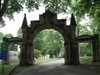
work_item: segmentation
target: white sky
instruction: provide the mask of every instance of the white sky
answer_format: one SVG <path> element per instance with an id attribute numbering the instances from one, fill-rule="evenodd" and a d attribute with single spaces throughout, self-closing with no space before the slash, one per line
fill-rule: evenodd
<path id="1" fill-rule="evenodd" d="M 0 28 L 0 32 L 3 32 L 4 34 L 9 33 L 13 34 L 13 36 L 16 36 L 17 34 L 18 29 L 19 31 L 19 27 L 20 29 L 23 21 L 24 15 L 24 13 L 26 13 L 28 24 L 29 24 L 31 20 L 37 20 L 40 18 L 38 17 L 40 13 L 41 15 L 44 11 L 44 8 L 43 7 L 41 8 L 37 11 L 36 9 L 35 11 L 30 13 L 25 10 L 19 13 L 15 13 L 14 15 L 14 19 L 16 20 L 12 21 L 14 20 L 10 20 L 7 18 L 5 18 L 5 21 L 6 25 L 2 28 Z M 40 11 L 40 9 L 41 9 L 41 10 Z"/>
<path id="2" fill-rule="evenodd" d="M 30 24 L 30 21 L 33 20 L 39 20 L 39 14 L 43 14 L 45 12 L 45 8 L 44 7 L 40 7 L 39 10 L 35 10 L 34 12 L 30 12 L 30 13 L 26 11 L 28 10 L 25 10 L 19 13 L 15 13 L 14 16 L 15 21 L 11 20 L 10 20 L 7 18 L 5 18 L 5 21 L 6 25 L 2 28 L 0 28 L 0 32 L 5 33 L 3 34 L 9 33 L 13 34 L 14 38 L 15 37 L 17 36 L 17 32 L 19 29 L 19 27 L 20 29 L 23 21 L 24 15 L 24 13 L 26 13 L 28 24 Z M 58 18 L 62 18 L 62 19 L 66 17 L 65 15 L 60 14 L 59 13 Z"/>

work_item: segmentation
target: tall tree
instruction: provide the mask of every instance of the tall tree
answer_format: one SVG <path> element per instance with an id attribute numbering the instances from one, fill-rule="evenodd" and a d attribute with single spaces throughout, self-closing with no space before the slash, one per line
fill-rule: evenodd
<path id="1" fill-rule="evenodd" d="M 9 0 L 0 0 L 0 21 L 3 25 L 4 22 L 2 18 L 7 8 L 7 7 Z"/>

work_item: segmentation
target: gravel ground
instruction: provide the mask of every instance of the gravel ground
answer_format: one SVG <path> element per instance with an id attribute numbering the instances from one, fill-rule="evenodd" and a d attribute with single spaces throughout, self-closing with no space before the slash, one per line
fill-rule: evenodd
<path id="1" fill-rule="evenodd" d="M 27 67 L 20 67 L 16 68 L 16 70 L 10 75 L 100 75 L 100 65 L 88 64 L 74 65 L 63 65 L 64 60 L 58 60 L 56 61 L 50 62 L 38 65 Z"/>

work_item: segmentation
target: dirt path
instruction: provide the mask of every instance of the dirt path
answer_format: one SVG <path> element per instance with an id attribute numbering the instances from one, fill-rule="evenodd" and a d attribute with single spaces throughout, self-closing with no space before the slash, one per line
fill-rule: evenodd
<path id="1" fill-rule="evenodd" d="M 59 60 L 51 62 L 38 65 L 27 67 L 19 67 L 14 71 L 15 72 L 11 74 L 14 75 L 100 75 L 100 64 L 99 66 L 97 65 L 92 65 L 94 64 L 89 65 L 88 63 L 88 65 L 84 64 L 85 65 L 81 64 L 83 65 L 72 65 L 74 66 L 68 65 L 63 65 L 64 60 L 63 62 L 63 60 Z"/>

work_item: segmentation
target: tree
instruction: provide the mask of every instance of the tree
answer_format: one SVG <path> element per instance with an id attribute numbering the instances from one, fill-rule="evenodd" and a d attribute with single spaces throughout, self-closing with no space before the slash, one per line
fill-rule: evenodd
<path id="1" fill-rule="evenodd" d="M 12 51 L 17 51 L 17 49 L 18 45 L 14 43 L 10 43 L 9 46 L 9 50 Z M 5 37 L 8 38 L 8 39 L 13 37 L 14 36 L 10 33 L 5 34 Z"/>
<path id="2" fill-rule="evenodd" d="M 0 20 L 1 24 L 4 24 L 3 17 L 8 17 L 9 19 L 13 19 L 14 18 L 13 15 L 15 12 L 19 13 L 21 11 L 25 8 L 30 12 L 30 11 L 34 11 L 35 9 L 39 9 L 39 5 L 40 7 L 41 5 L 45 7 L 46 11 L 48 9 L 52 11 L 58 13 L 64 12 L 68 11 L 66 10 L 68 6 L 68 5 L 70 2 L 70 0 L 0 0 Z"/>
<path id="3" fill-rule="evenodd" d="M 93 33 L 91 34 L 99 34 L 99 35 L 100 36 L 100 25 L 99 26 L 100 22 L 100 0 L 72 0 L 72 1 L 69 6 L 71 10 L 76 16 L 77 21 L 77 23 L 80 18 L 80 21 L 79 22 L 84 18 L 88 17 L 90 21 L 86 26 L 87 28 L 88 26 L 90 30 L 88 31 L 91 32 Z M 82 26 L 81 29 L 83 29 Z M 99 36 L 99 39 L 100 39 L 100 37 Z"/>
<path id="4" fill-rule="evenodd" d="M 6 33 L 8 34 L 5 34 L 5 37 L 10 38 L 14 36 L 10 33 Z"/>
<path id="5" fill-rule="evenodd" d="M 8 2 L 10 0 L 0 0 L 0 22 L 3 26 L 4 24 L 3 18 L 2 18 L 7 8 Z"/>
<path id="6" fill-rule="evenodd" d="M 13 13 L 17 12 L 18 13 L 24 9 L 25 8 L 29 10 L 27 11 L 34 11 L 34 9 L 39 9 L 39 6 L 43 5 L 47 11 L 47 9 L 48 9 L 52 11 L 58 13 L 60 13 L 65 12 L 63 13 L 69 12 L 73 12 L 77 15 L 81 17 L 85 15 L 86 14 L 87 14 L 92 17 L 98 17 L 100 16 L 100 7 L 99 9 L 100 5 L 100 1 L 98 0 L 0 0 L 0 8 L 1 6 L 0 11 L 0 18 L 2 21 L 2 17 L 5 16 L 10 18 L 11 20 L 13 17 Z M 100 21 L 99 17 L 98 19 Z"/>
<path id="7" fill-rule="evenodd" d="M 80 43 L 80 56 L 84 56 L 84 55 L 88 56 L 92 56 L 91 52 L 92 54 L 91 44 L 89 43 Z"/>
<path id="8" fill-rule="evenodd" d="M 17 37 L 22 38 L 22 29 L 20 28 L 17 32 Z"/>
<path id="9" fill-rule="evenodd" d="M 42 51 L 42 55 L 50 54 L 51 59 L 52 58 L 54 54 L 57 58 L 58 57 L 61 49 L 63 45 L 63 39 L 61 35 L 57 32 L 53 30 L 45 30 L 43 31 L 38 34 L 37 35 L 34 40 L 34 48 Z"/>
<path id="10" fill-rule="evenodd" d="M 1 32 L 0 33 L 0 45 L 3 41 L 4 34 Z"/>
<path id="11" fill-rule="evenodd" d="M 34 56 L 36 59 L 40 57 L 41 55 L 41 51 L 36 49 L 34 49 Z"/>

